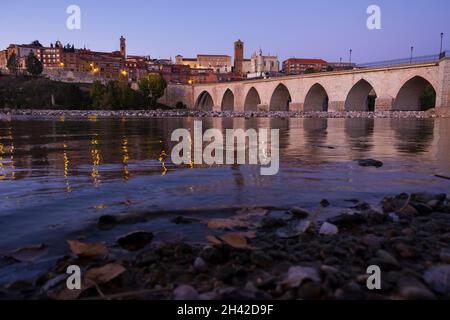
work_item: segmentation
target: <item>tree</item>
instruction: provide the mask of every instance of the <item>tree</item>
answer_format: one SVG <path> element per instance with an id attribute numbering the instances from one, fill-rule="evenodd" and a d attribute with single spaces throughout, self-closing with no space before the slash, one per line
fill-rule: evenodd
<path id="1" fill-rule="evenodd" d="M 118 81 L 109 81 L 106 86 L 106 88 L 105 92 L 102 97 L 101 105 L 99 106 L 103 109 L 108 110 L 116 109 L 120 107 L 120 99 L 119 94 Z"/>
<path id="2" fill-rule="evenodd" d="M 40 44 L 39 40 L 34 40 L 30 45 L 38 47 L 43 47 L 41 43 Z"/>
<path id="3" fill-rule="evenodd" d="M 90 91 L 90 95 L 92 102 L 92 106 L 95 108 L 100 108 L 102 104 L 103 95 L 105 94 L 106 90 L 105 86 L 100 82 L 102 81 L 96 80 L 92 85 Z"/>
<path id="4" fill-rule="evenodd" d="M 27 57 L 25 62 L 27 71 L 32 75 L 36 76 L 41 74 L 43 71 L 43 66 L 40 60 L 35 56 L 33 51 L 30 51 L 29 55 Z"/>
<path id="5" fill-rule="evenodd" d="M 17 57 L 15 53 L 13 53 L 8 59 L 7 64 L 7 68 L 12 74 L 17 75 L 19 67 L 19 63 Z"/>
<path id="6" fill-rule="evenodd" d="M 163 77 L 159 74 L 150 74 L 147 79 L 143 79 L 139 81 L 138 86 L 139 86 L 139 90 L 144 97 L 150 102 L 150 106 L 154 106 L 158 100 L 160 98 L 164 95 L 166 87 L 167 87 L 167 83 Z"/>

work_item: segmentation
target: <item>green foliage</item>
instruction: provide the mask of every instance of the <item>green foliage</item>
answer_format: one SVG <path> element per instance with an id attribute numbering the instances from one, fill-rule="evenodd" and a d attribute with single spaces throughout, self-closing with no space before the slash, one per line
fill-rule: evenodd
<path id="1" fill-rule="evenodd" d="M 98 110 L 101 106 L 103 96 L 106 92 L 106 88 L 101 82 L 97 80 L 92 85 L 90 89 L 90 97 L 92 101 L 92 107 Z"/>
<path id="2" fill-rule="evenodd" d="M 167 83 L 161 75 L 157 74 L 150 74 L 147 79 L 140 80 L 138 84 L 140 93 L 146 98 L 151 107 L 154 107 L 157 103 L 158 99 L 162 97 L 167 87 Z"/>
<path id="3" fill-rule="evenodd" d="M 28 73 L 35 76 L 40 75 L 43 71 L 43 66 L 41 62 L 34 54 L 32 50 L 27 57 L 25 62 Z"/>
<path id="4" fill-rule="evenodd" d="M 26 76 L 14 77 L 10 76 L 0 77 L 0 107 L 25 108 L 48 108 L 52 105 L 51 97 L 54 96 L 55 100 L 55 107 L 62 109 L 79 109 L 88 107 L 91 103 L 88 92 L 88 88 L 84 88 L 83 85 L 58 82 L 53 81 L 43 78 L 38 78 Z"/>
<path id="5" fill-rule="evenodd" d="M 17 75 L 19 67 L 19 62 L 17 57 L 15 53 L 13 53 L 8 59 L 7 63 L 7 67 L 10 72 L 11 73 Z"/>

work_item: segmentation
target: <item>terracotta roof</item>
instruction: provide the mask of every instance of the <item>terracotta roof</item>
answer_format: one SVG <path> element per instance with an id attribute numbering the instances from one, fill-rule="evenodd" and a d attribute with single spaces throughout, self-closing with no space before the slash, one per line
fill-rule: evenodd
<path id="1" fill-rule="evenodd" d="M 321 59 L 316 59 L 298 58 L 291 58 L 285 61 L 286 62 L 293 63 L 310 64 L 327 64 L 327 62 L 325 60 Z"/>

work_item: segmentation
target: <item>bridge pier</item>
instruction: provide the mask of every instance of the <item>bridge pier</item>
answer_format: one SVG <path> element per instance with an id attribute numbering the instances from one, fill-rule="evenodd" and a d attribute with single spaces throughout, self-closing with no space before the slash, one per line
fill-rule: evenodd
<path id="1" fill-rule="evenodd" d="M 394 99 L 390 97 L 377 97 L 375 101 L 375 111 L 391 111 L 393 107 Z"/>
<path id="2" fill-rule="evenodd" d="M 262 112 L 268 112 L 270 108 L 268 104 L 259 104 L 257 107 L 257 111 Z"/>
<path id="3" fill-rule="evenodd" d="M 450 57 L 440 61 L 440 82 L 442 86 L 440 92 L 437 92 L 436 111 L 439 116 L 450 117 Z"/>
<path id="4" fill-rule="evenodd" d="M 304 103 L 291 102 L 289 106 L 289 111 L 298 112 L 302 112 L 304 109 Z"/>
<path id="5" fill-rule="evenodd" d="M 328 111 L 331 112 L 340 112 L 345 111 L 345 101 L 329 101 L 328 106 Z"/>

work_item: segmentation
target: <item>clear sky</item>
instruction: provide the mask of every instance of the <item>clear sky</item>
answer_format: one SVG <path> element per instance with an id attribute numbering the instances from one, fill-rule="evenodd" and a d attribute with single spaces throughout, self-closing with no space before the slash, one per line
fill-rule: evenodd
<path id="1" fill-rule="evenodd" d="M 233 55 L 233 42 L 239 38 L 245 42 L 246 57 L 250 57 L 251 53 L 261 47 L 265 53 L 278 54 L 281 61 L 289 57 L 323 58 L 329 61 L 339 61 L 340 56 L 348 62 L 349 48 L 353 49 L 353 61 L 366 62 L 397 58 L 409 57 L 411 45 L 415 47 L 415 55 L 435 54 L 439 53 L 440 33 L 445 32 L 444 49 L 450 49 L 450 0 L 340 0 L 316 0 L 312 1 L 294 0 L 230 0 L 226 1 L 206 0 L 165 0 L 94 0 L 23 0 L 19 1 L 2 1 L 0 12 L 0 48 L 4 48 L 11 43 L 28 43 L 38 38 L 45 46 L 58 39 L 65 43 L 75 43 L 76 47 L 87 47 L 93 50 L 104 51 L 118 50 L 120 34 L 127 38 L 128 53 L 150 55 L 155 58 L 168 58 L 180 54 L 189 57 L 201 53 Z M 66 29 L 67 7 L 73 3 L 81 8 L 81 30 L 70 30 Z M 366 25 L 367 6 L 375 4 L 381 7 L 381 30 L 369 30 Z"/>

